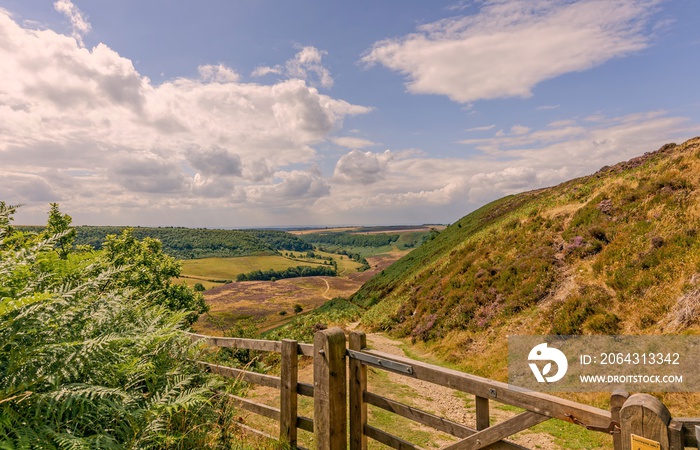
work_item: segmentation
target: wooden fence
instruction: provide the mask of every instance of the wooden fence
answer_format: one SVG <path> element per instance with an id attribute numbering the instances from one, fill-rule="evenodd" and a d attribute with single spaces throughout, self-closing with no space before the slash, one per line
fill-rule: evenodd
<path id="1" fill-rule="evenodd" d="M 216 346 L 279 353 L 281 357 L 281 368 L 279 377 L 228 367 L 206 362 L 198 362 L 212 372 L 223 376 L 237 379 L 250 383 L 280 389 L 280 407 L 276 408 L 249 400 L 235 395 L 228 394 L 236 406 L 244 410 L 275 420 L 280 423 L 279 440 L 288 443 L 293 447 L 297 447 L 297 430 L 302 429 L 310 432 L 314 432 L 314 421 L 310 418 L 298 415 L 297 409 L 298 403 L 298 395 L 314 397 L 314 387 L 310 384 L 298 382 L 298 355 L 313 356 L 314 352 L 314 345 L 299 343 L 294 340 L 270 341 L 253 339 L 214 337 L 189 333 L 194 341 L 204 340 L 207 344 Z M 241 424 L 241 428 L 267 438 L 276 438 L 258 430 Z"/>
<path id="2" fill-rule="evenodd" d="M 340 328 L 316 332 L 313 345 L 298 343 L 292 340 L 272 341 L 191 335 L 194 340 L 203 340 L 212 345 L 281 353 L 281 377 L 277 377 L 201 362 L 213 372 L 257 384 L 280 389 L 280 409 L 231 395 L 237 407 L 279 421 L 280 425 L 279 440 L 297 447 L 297 428 L 313 432 L 317 449 L 334 450 L 366 450 L 368 437 L 394 449 L 419 449 L 419 447 L 368 423 L 367 405 L 371 405 L 456 437 L 458 441 L 442 448 L 448 450 L 485 448 L 511 450 L 525 448 L 506 440 L 512 435 L 550 419 L 567 421 L 597 432 L 610 434 L 614 450 L 645 450 L 655 448 L 662 450 L 680 450 L 687 447 L 699 448 L 700 418 L 672 418 L 667 408 L 655 397 L 645 394 L 630 395 L 622 390 L 612 393 L 609 411 L 484 378 L 414 360 L 367 349 L 364 332 L 352 332 L 348 340 Z M 468 425 L 454 422 L 369 391 L 367 385 L 367 366 L 457 390 L 475 396 L 476 422 Z M 491 401 L 522 408 L 523 412 L 498 423 L 491 423 L 490 412 Z M 314 367 L 314 385 L 298 382 L 298 355 L 312 356 Z M 297 395 L 314 397 L 314 418 L 309 418 L 297 415 Z M 248 430 L 269 437 L 263 432 L 241 425 Z"/>

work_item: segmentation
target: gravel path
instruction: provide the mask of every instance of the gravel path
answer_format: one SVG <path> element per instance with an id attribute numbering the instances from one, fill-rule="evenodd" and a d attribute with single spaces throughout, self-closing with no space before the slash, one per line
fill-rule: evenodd
<path id="1" fill-rule="evenodd" d="M 421 380 L 392 373 L 388 373 L 389 381 L 398 385 L 403 385 L 414 391 L 415 395 L 411 396 L 411 406 L 415 407 L 445 418 L 449 420 L 471 426 L 475 425 L 475 415 L 473 402 L 469 396 L 451 389 Z M 552 436 L 542 433 L 524 432 L 509 438 L 510 441 L 528 448 L 535 448 L 539 450 L 558 450 L 562 448 L 555 444 Z M 368 346 L 375 350 L 399 356 L 407 357 L 401 347 L 401 342 L 376 333 L 369 333 L 367 337 Z M 516 413 L 499 409 L 496 402 L 491 402 L 490 414 L 492 424 L 506 419 L 516 414 Z M 451 442 L 437 439 L 435 443 L 440 446 Z M 356 324 L 350 324 L 351 328 Z"/>
<path id="2" fill-rule="evenodd" d="M 381 371 L 388 375 L 375 386 L 370 375 L 369 390 L 379 394 L 458 423 L 474 427 L 475 417 L 473 397 L 448 388 L 424 381 L 388 372 Z M 553 437 L 547 434 L 526 431 L 507 439 L 528 449 L 547 450 L 561 450 L 562 448 L 554 443 Z M 376 333 L 368 333 L 367 338 L 368 347 L 378 351 L 403 357 L 407 356 L 401 348 L 403 343 Z M 249 391 L 249 396 L 260 402 L 272 405 L 279 405 L 279 390 L 257 385 Z M 410 422 L 413 429 L 435 434 L 431 448 L 439 448 L 456 441 L 456 439 L 414 422 Z M 515 415 L 517 413 L 499 408 L 497 402 L 491 402 L 490 414 L 492 425 Z M 313 384 L 313 365 L 306 363 L 299 366 L 298 380 Z M 248 414 L 244 414 L 248 420 L 255 422 L 255 418 Z M 358 324 L 349 324 L 349 330 L 354 329 Z M 275 435 L 275 430 L 271 428 L 268 432 Z M 395 397 L 400 391 L 401 399 Z"/>

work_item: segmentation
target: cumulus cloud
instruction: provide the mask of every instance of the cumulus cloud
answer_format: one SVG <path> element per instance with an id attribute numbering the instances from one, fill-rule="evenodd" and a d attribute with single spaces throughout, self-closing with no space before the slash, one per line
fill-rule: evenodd
<path id="1" fill-rule="evenodd" d="M 285 75 L 290 78 L 298 78 L 310 82 L 311 85 L 318 86 L 328 89 L 332 87 L 334 82 L 329 70 L 322 63 L 322 58 L 328 53 L 311 46 L 305 46 L 292 58 L 283 65 L 277 65 L 272 67 L 266 66 L 257 67 L 251 74 L 254 77 L 259 77 L 271 74 Z"/>
<path id="2" fill-rule="evenodd" d="M 215 145 L 213 148 L 204 151 L 195 147 L 189 150 L 187 154 L 187 159 L 192 166 L 202 174 L 207 175 L 232 176 L 238 176 L 242 175 L 242 165 L 241 158 L 237 155 L 231 153 L 225 149 Z"/>
<path id="3" fill-rule="evenodd" d="M 187 181 L 185 176 L 173 162 L 152 157 L 128 157 L 124 159 L 117 159 L 109 171 L 111 176 L 114 181 L 128 190 L 136 192 L 162 194 L 184 192 Z"/>
<path id="4" fill-rule="evenodd" d="M 269 205 L 288 208 L 297 208 L 302 205 L 309 206 L 313 204 L 317 199 L 329 195 L 330 191 L 330 184 L 322 175 L 319 171 L 314 169 L 306 171 L 297 170 L 276 172 L 274 176 L 280 181 L 274 184 L 250 186 L 247 190 L 247 198 L 254 203 Z"/>
<path id="5" fill-rule="evenodd" d="M 239 81 L 240 77 L 234 70 L 222 64 L 216 65 L 203 65 L 198 67 L 198 71 L 202 80 L 205 82 L 232 83 Z"/>
<path id="6" fill-rule="evenodd" d="M 4 199 L 13 198 L 12 203 L 17 204 L 29 202 L 46 202 L 57 201 L 59 197 L 52 187 L 50 183 L 42 177 L 34 174 L 12 173 L 6 173 L 3 177 L 2 183 L 0 183 L 0 198 Z"/>
<path id="7" fill-rule="evenodd" d="M 453 17 L 421 26 L 417 32 L 403 37 L 379 41 L 361 58 L 366 65 L 381 64 L 406 76 L 408 92 L 444 95 L 457 102 L 468 103 L 476 100 L 509 97 L 530 97 L 534 86 L 543 81 L 567 73 L 586 70 L 612 59 L 622 57 L 649 46 L 648 24 L 656 6 L 662 0 L 621 0 L 613 2 L 605 0 L 491 0 L 485 2 L 477 14 Z"/>
<path id="8" fill-rule="evenodd" d="M 532 167 L 528 167 L 516 166 L 514 167 L 508 167 L 499 171 L 484 173 L 478 173 L 472 176 L 469 181 L 469 199 L 474 202 L 478 202 L 491 199 L 494 191 L 500 194 L 505 195 L 511 194 L 523 191 L 536 185 L 537 177 L 537 171 Z"/>
<path id="9" fill-rule="evenodd" d="M 318 201 L 314 209 L 321 211 L 339 211 L 362 216 L 369 221 L 378 214 L 402 217 L 402 212 L 419 210 L 423 216 L 411 215 L 413 222 L 420 221 L 422 217 L 461 215 L 489 201 L 511 194 L 554 185 L 573 178 L 593 173 L 603 166 L 617 163 L 655 149 L 668 142 L 680 141 L 696 132 L 696 128 L 687 119 L 656 111 L 613 117 L 599 117 L 594 127 L 586 118 L 561 120 L 540 128 L 513 125 L 508 132 L 494 133 L 492 137 L 462 141 L 466 147 L 477 152 L 477 156 L 444 158 L 432 157 L 422 152 L 393 152 L 389 163 L 384 165 L 377 161 L 381 155 L 356 150 L 345 155 L 337 163 L 331 195 Z M 348 182 L 354 182 L 352 189 L 347 189 Z M 371 183 L 380 176 L 381 182 Z"/>
<path id="10" fill-rule="evenodd" d="M 45 205 L 31 202 L 62 201 L 65 207 L 98 214 L 106 208 L 115 211 L 138 208 L 193 208 L 206 203 L 202 198 L 220 198 L 220 205 L 240 207 L 250 194 L 256 204 L 265 205 L 265 193 L 283 198 L 299 193 L 309 203 L 329 193 L 329 184 L 320 174 L 304 169 L 317 163 L 316 145 L 325 142 L 342 129 L 343 119 L 349 116 L 368 113 L 372 109 L 322 94 L 300 77 L 264 84 L 242 82 L 237 72 L 224 64 L 201 65 L 197 78 L 177 78 L 157 85 L 136 70 L 133 63 L 102 43 L 86 49 L 75 38 L 47 29 L 29 29 L 16 22 L 7 11 L 0 9 L 0 134 L 0 184 L 3 200 L 30 203 L 22 210 L 45 209 Z M 315 78 L 329 87 L 328 73 L 320 67 L 322 52 L 302 48 L 289 70 L 306 70 L 306 78 Z M 79 11 L 63 0 L 57 7 L 77 18 Z"/>
<path id="11" fill-rule="evenodd" d="M 367 184 L 371 184 L 383 179 L 389 163 L 392 158 L 392 154 L 390 150 L 386 150 L 384 153 L 362 152 L 358 150 L 354 150 L 341 157 L 338 161 L 335 167 L 334 175 L 336 179 L 345 182 Z"/>

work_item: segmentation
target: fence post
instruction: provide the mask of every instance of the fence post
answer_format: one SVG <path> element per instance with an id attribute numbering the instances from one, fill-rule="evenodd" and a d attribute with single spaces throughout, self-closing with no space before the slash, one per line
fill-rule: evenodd
<path id="1" fill-rule="evenodd" d="M 346 450 L 347 446 L 346 360 L 345 335 L 342 329 L 336 327 L 320 331 L 315 334 L 314 339 L 314 428 L 316 446 L 317 450 Z"/>
<path id="2" fill-rule="evenodd" d="M 354 359 L 349 359 L 349 407 L 350 415 L 349 419 L 350 429 L 350 450 L 367 450 L 367 438 L 364 434 L 364 427 L 367 422 L 367 406 L 363 399 L 363 394 L 367 389 L 367 368 L 361 361 Z M 352 332 L 349 337 L 349 347 L 351 350 L 360 351 L 366 347 L 366 336 L 364 332 Z"/>
<path id="3" fill-rule="evenodd" d="M 486 429 L 490 426 L 490 422 L 489 399 L 484 397 L 476 396 L 475 399 L 476 428 L 479 431 Z"/>
<path id="4" fill-rule="evenodd" d="M 611 420 L 619 425 L 620 425 L 620 410 L 630 395 L 628 392 L 621 389 L 617 389 L 612 393 L 610 401 Z M 617 430 L 614 430 L 613 439 L 614 450 L 622 450 L 622 440 L 621 429 Z"/>
<path id="5" fill-rule="evenodd" d="M 298 363 L 297 340 L 285 339 L 281 341 L 281 371 L 280 376 L 281 380 L 280 399 L 280 440 L 288 442 L 291 447 L 295 447 L 297 443 L 297 414 L 298 404 L 297 393 L 298 371 Z"/>
<path id="6" fill-rule="evenodd" d="M 670 413 L 664 404 L 654 397 L 647 394 L 634 394 L 625 402 L 620 411 L 621 427 L 621 442 L 623 450 L 637 450 L 637 448 L 632 446 L 632 434 L 659 443 L 661 450 L 669 450 L 669 433 L 668 426 L 671 419 Z"/>

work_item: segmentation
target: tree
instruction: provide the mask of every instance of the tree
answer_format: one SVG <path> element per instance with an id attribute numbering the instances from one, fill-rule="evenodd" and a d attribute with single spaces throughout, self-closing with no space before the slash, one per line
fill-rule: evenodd
<path id="1" fill-rule="evenodd" d="M 297 314 L 302 312 L 303 311 L 303 307 L 299 304 L 295 304 L 293 308 L 294 313 Z"/>
<path id="2" fill-rule="evenodd" d="M 50 203 L 51 208 L 49 212 L 49 216 L 46 229 L 44 233 L 44 238 L 56 237 L 56 244 L 59 255 L 61 259 L 66 259 L 72 247 L 72 244 L 75 238 L 75 229 L 69 228 L 72 221 L 71 216 L 60 212 L 58 203 Z"/>
<path id="3" fill-rule="evenodd" d="M 126 229 L 119 235 L 109 235 L 103 245 L 104 254 L 107 264 L 120 269 L 115 278 L 120 285 L 133 291 L 139 295 L 150 298 L 153 303 L 162 305 L 173 311 L 189 310 L 188 323 L 194 323 L 200 313 L 208 312 L 208 307 L 201 292 L 195 292 L 184 284 L 173 284 L 172 279 L 180 276 L 181 266 L 179 261 L 163 253 L 160 240 L 147 237 L 140 241 L 135 238 L 131 229 Z"/>

